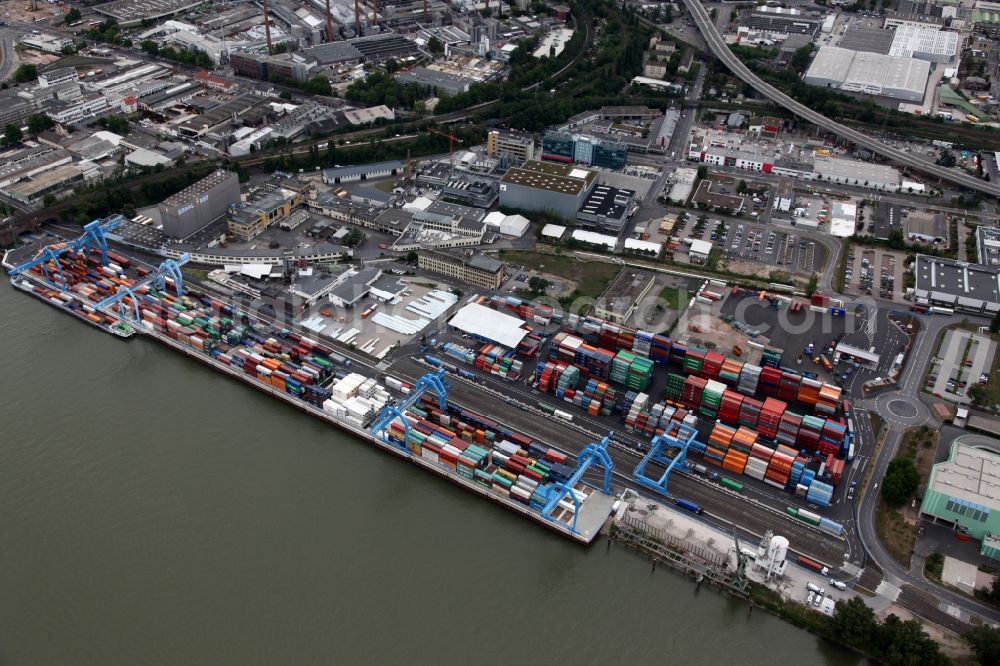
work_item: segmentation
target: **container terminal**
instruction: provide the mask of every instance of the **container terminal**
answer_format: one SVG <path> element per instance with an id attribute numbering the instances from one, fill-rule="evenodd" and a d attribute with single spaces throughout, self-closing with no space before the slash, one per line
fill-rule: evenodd
<path id="1" fill-rule="evenodd" d="M 120 217 L 89 223 L 79 240 L 8 254 L 4 261 L 21 290 L 30 285 L 33 294 L 93 325 L 129 327 L 263 390 L 474 491 L 487 496 L 581 542 L 592 542 L 613 505 L 609 482 L 588 469 L 592 464 L 612 470 L 615 486 L 695 499 L 710 515 L 759 537 L 780 521 L 782 532 L 792 539 L 796 550 L 833 566 L 848 559 L 850 547 L 834 530 L 823 530 L 809 510 L 800 515 L 738 496 L 743 484 L 722 477 L 722 486 L 690 471 L 705 467 L 685 460 L 687 451 L 704 455 L 708 432 L 699 437 L 687 429 L 655 437 L 653 450 L 642 464 L 646 476 L 619 471 L 636 467 L 636 452 L 620 431 L 605 439 L 593 428 L 584 428 L 567 411 L 550 419 L 555 410 L 514 390 L 498 391 L 468 377 L 451 363 L 430 364 L 424 356 L 400 354 L 390 362 L 372 366 L 364 356 L 345 350 L 324 349 L 329 363 L 338 359 L 319 387 L 332 394 L 321 403 L 286 367 L 255 366 L 253 375 L 247 374 L 247 360 L 236 354 L 242 372 L 234 371 L 234 356 L 221 350 L 236 343 L 244 349 L 248 340 L 230 336 L 232 329 L 253 331 L 249 342 L 277 344 L 280 360 L 291 359 L 301 332 L 285 330 L 263 316 L 252 322 L 234 319 L 220 290 L 211 298 L 213 284 L 183 297 L 197 314 L 182 311 L 179 322 L 169 309 L 178 307 L 177 297 L 166 292 L 181 282 L 178 262 L 164 262 L 159 269 L 146 268 L 108 249 L 103 233 L 113 229 Z M 340 392 L 360 377 L 375 380 L 386 402 L 352 403 L 352 411 L 344 414 L 345 406 L 326 405 L 353 360 L 353 368 L 367 367 L 369 375 L 355 374 Z M 511 466 L 517 473 L 524 457 L 542 464 L 544 490 L 524 497 L 523 492 L 539 488 L 537 467 L 511 479 L 502 474 L 514 453 L 497 447 L 516 435 L 538 442 L 532 450 L 521 448 Z M 453 449 L 433 451 L 436 439 L 449 435 L 474 446 L 469 455 L 487 453 L 468 477 L 470 458 L 459 462 Z M 435 427 L 458 420 L 460 424 L 492 425 L 496 430 L 472 427 L 468 432 L 426 433 L 428 416 Z M 442 366 L 448 367 L 447 396 L 434 414 L 432 374 L 443 379 Z M 562 467 L 547 468 L 542 442 L 554 451 L 550 458 L 567 457 Z M 571 480 L 574 460 L 578 463 L 573 489 L 558 484 Z M 428 444 L 417 447 L 415 441 L 437 434 Z M 420 396 L 407 402 L 418 385 Z M 437 466 L 429 459 L 434 452 L 439 456 Z M 673 470 L 668 493 L 665 478 Z M 155 317 L 165 310 L 175 317 Z M 495 477 L 485 484 L 487 471 Z"/>
<path id="2" fill-rule="evenodd" d="M 591 544 L 607 520 L 614 502 L 610 489 L 611 462 L 606 452 L 608 440 L 587 444 L 577 458 L 466 408 L 449 402 L 445 370 L 425 373 L 411 385 L 397 380 L 386 383 L 351 369 L 352 361 L 310 339 L 287 330 L 273 331 L 271 327 L 197 290 L 185 287 L 179 268 L 186 259 L 165 261 L 157 271 L 133 265 L 128 258 L 108 250 L 104 236 L 117 218 L 91 223 L 79 241 L 48 246 L 27 261 L 12 267 L 4 256 L 15 286 L 104 331 L 128 338 L 135 331 L 327 422 L 371 444 L 580 543 Z M 594 464 L 603 467 L 604 484 L 599 488 L 582 480 Z"/>

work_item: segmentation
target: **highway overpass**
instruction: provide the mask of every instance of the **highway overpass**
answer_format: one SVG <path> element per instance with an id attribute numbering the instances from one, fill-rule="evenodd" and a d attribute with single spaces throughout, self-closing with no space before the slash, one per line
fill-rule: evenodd
<path id="1" fill-rule="evenodd" d="M 713 54 L 722 61 L 732 73 L 776 104 L 792 112 L 803 119 L 854 143 L 881 155 L 899 165 L 906 166 L 947 182 L 995 197 L 1000 197 L 1000 184 L 994 184 L 952 169 L 946 168 L 883 143 L 860 132 L 828 118 L 793 99 L 757 76 L 728 48 L 700 0 L 683 0 Z"/>

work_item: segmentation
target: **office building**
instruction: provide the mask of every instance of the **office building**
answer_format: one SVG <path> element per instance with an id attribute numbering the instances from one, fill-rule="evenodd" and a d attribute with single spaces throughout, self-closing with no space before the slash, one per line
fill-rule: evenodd
<path id="1" fill-rule="evenodd" d="M 577 212 L 596 183 L 596 171 L 570 165 L 547 163 L 536 161 L 527 161 L 520 167 L 509 169 L 500 181 L 500 206 L 525 211 L 545 211 L 550 212 L 566 220 L 575 220 Z"/>
<path id="2" fill-rule="evenodd" d="M 495 258 L 480 254 L 473 254 L 469 256 L 463 256 L 437 251 L 425 250 L 418 253 L 418 264 L 419 268 L 458 279 L 485 289 L 498 289 L 503 281 L 503 263 Z"/>
<path id="3" fill-rule="evenodd" d="M 535 144 L 532 138 L 511 133 L 495 130 L 488 132 L 487 141 L 487 154 L 491 157 L 496 157 L 504 154 L 509 155 L 521 163 L 535 158 Z"/>
<path id="4" fill-rule="evenodd" d="M 996 446 L 962 444 L 960 439 L 952 443 L 949 459 L 934 465 L 920 507 L 921 513 L 935 522 L 952 526 L 956 531 L 964 533 L 977 540 L 983 540 L 987 534 L 1000 534 L 1000 440 Z"/>

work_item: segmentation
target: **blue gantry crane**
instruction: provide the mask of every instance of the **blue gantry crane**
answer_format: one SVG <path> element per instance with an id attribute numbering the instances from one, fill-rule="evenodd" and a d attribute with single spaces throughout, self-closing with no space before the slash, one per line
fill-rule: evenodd
<path id="1" fill-rule="evenodd" d="M 83 234 L 74 240 L 53 244 L 45 247 L 32 259 L 12 268 L 7 272 L 11 275 L 16 275 L 40 265 L 47 281 L 58 287 L 64 287 L 67 283 L 64 274 L 58 262 L 59 257 L 69 252 L 78 253 L 83 252 L 85 256 L 89 256 L 93 248 L 100 250 L 101 265 L 108 265 L 108 249 L 107 234 L 118 228 L 126 219 L 120 215 L 114 215 L 102 220 L 95 220 L 83 226 Z M 58 272 L 61 284 L 55 282 L 49 273 L 47 263 L 52 260 Z"/>
<path id="2" fill-rule="evenodd" d="M 697 430 L 691 426 L 682 423 L 672 422 L 662 435 L 655 436 L 651 442 L 651 449 L 635 468 L 633 472 L 633 479 L 639 484 L 668 496 L 668 483 L 671 472 L 679 465 L 682 469 L 686 463 L 686 456 L 689 449 L 696 444 Z M 646 469 L 649 463 L 654 461 L 666 467 L 662 475 L 657 478 L 647 476 Z"/>
<path id="3" fill-rule="evenodd" d="M 584 447 L 579 456 L 576 470 L 565 482 L 555 483 L 547 489 L 546 502 L 541 512 L 546 519 L 553 520 L 552 514 L 561 501 L 568 496 L 572 499 L 574 506 L 573 520 L 571 526 L 571 531 L 577 533 L 576 527 L 577 519 L 581 505 L 576 495 L 572 490 L 592 465 L 597 464 L 603 468 L 603 483 L 601 490 L 608 495 L 612 494 L 610 482 L 613 469 L 613 463 L 607 451 L 611 435 L 607 435 L 598 443 L 591 443 Z"/>
<path id="4" fill-rule="evenodd" d="M 387 443 L 392 443 L 405 451 L 409 433 L 409 425 L 403 414 L 409 408 L 417 403 L 428 390 L 432 390 L 437 394 L 440 409 L 444 411 L 447 406 L 447 396 L 448 384 L 444 377 L 447 372 L 442 367 L 436 371 L 425 374 L 418 379 L 410 393 L 400 403 L 386 405 L 369 428 L 370 433 Z M 387 433 L 389 426 L 397 418 L 402 422 L 404 433 L 404 437 L 401 446 L 389 441 Z"/>
<path id="5" fill-rule="evenodd" d="M 112 306 L 116 303 L 120 306 L 118 313 L 122 321 L 128 321 L 138 324 L 141 319 L 139 308 L 139 299 L 135 292 L 145 285 L 152 285 L 162 291 L 166 289 L 166 278 L 170 277 L 173 281 L 177 296 L 183 295 L 183 275 L 180 268 L 191 260 L 191 254 L 184 253 L 177 260 L 169 259 L 163 261 L 157 269 L 134 284 L 130 287 L 120 286 L 116 293 L 97 303 L 94 309 L 103 310 Z M 126 296 L 131 299 L 131 308 L 126 307 L 125 300 Z"/>

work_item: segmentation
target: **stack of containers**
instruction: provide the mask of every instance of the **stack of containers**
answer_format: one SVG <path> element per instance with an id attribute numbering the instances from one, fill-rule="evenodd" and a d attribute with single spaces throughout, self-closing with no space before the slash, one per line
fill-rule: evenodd
<path id="1" fill-rule="evenodd" d="M 644 412 L 649 400 L 648 394 L 644 393 L 640 393 L 634 397 L 628 408 L 625 417 L 625 423 L 627 427 L 631 428 L 642 427 L 637 425 L 639 418 Z"/>
<path id="2" fill-rule="evenodd" d="M 703 364 L 702 375 L 707 378 L 712 379 L 717 379 L 724 363 L 726 359 L 723 354 L 713 351 L 707 351 L 705 354 L 705 359 Z"/>
<path id="3" fill-rule="evenodd" d="M 667 376 L 665 391 L 666 398 L 673 401 L 681 401 L 686 376 L 674 373 L 670 373 Z"/>
<path id="4" fill-rule="evenodd" d="M 705 350 L 693 349 L 687 350 L 684 356 L 683 365 L 685 371 L 690 375 L 697 375 L 702 373 L 705 356 Z"/>
<path id="5" fill-rule="evenodd" d="M 825 423 L 824 419 L 810 415 L 802 416 L 801 426 L 797 438 L 796 443 L 800 450 L 813 451 L 818 450 L 821 434 Z"/>
<path id="6" fill-rule="evenodd" d="M 636 330 L 634 336 L 632 351 L 645 357 L 649 357 L 651 354 L 653 334 L 642 330 Z"/>
<path id="7" fill-rule="evenodd" d="M 829 506 L 831 502 L 833 491 L 833 487 L 830 485 L 821 481 L 814 480 L 809 484 L 805 499 L 810 503 L 824 508 Z"/>
<path id="8" fill-rule="evenodd" d="M 442 348 L 442 350 L 446 355 L 463 362 L 471 364 L 475 362 L 476 358 L 476 354 L 472 350 L 460 345 L 453 343 L 445 343 Z"/>
<path id="9" fill-rule="evenodd" d="M 704 390 L 707 384 L 707 380 L 694 375 L 689 375 L 685 381 L 682 390 L 681 400 L 684 404 L 695 408 L 701 404 L 702 396 Z"/>
<path id="10" fill-rule="evenodd" d="M 566 366 L 559 373 L 554 385 L 556 398 L 564 399 L 567 389 L 575 389 L 579 381 L 580 373 L 579 369 L 575 366 Z M 574 394 L 570 394 L 571 399 Z"/>
<path id="11" fill-rule="evenodd" d="M 737 386 L 739 382 L 742 369 L 744 364 L 737 360 L 728 358 L 723 361 L 721 369 L 718 375 L 718 379 L 730 386 Z"/>
<path id="12" fill-rule="evenodd" d="M 723 424 L 716 424 L 710 434 L 704 455 L 705 460 L 717 465 L 722 465 L 728 452 L 729 446 L 737 430 Z"/>
<path id="13" fill-rule="evenodd" d="M 651 380 L 654 365 L 652 360 L 637 355 L 629 366 L 625 384 L 628 388 L 638 390 L 645 390 Z"/>
<path id="14" fill-rule="evenodd" d="M 777 442 L 790 446 L 796 445 L 798 432 L 802 421 L 802 416 L 788 410 L 786 410 L 781 418 L 777 434 L 775 438 Z"/>
<path id="15" fill-rule="evenodd" d="M 587 383 L 582 391 L 577 391 L 572 397 L 573 403 L 587 410 L 592 417 L 601 414 L 609 416 L 614 409 L 617 396 L 616 392 L 607 384 L 592 378 Z"/>
<path id="16" fill-rule="evenodd" d="M 670 361 L 671 340 L 665 336 L 657 335 L 652 336 L 650 355 L 653 361 L 658 364 L 666 364 Z"/>
<path id="17" fill-rule="evenodd" d="M 782 354 L 781 351 L 770 348 L 764 348 L 762 358 L 762 363 L 764 367 L 775 368 L 779 368 Z"/>
<path id="18" fill-rule="evenodd" d="M 751 428 L 756 428 L 761 414 L 762 402 L 745 396 L 741 404 L 737 425 L 744 426 Z"/>
<path id="19" fill-rule="evenodd" d="M 615 383 L 625 384 L 628 379 L 629 367 L 636 358 L 635 354 L 622 350 L 615 355 L 612 361 L 609 379 Z"/>
<path id="20" fill-rule="evenodd" d="M 783 372 L 778 369 L 770 367 L 764 367 L 761 371 L 760 378 L 758 385 L 757 392 L 767 397 L 772 397 L 777 396 L 780 386 L 780 382 Z"/>
<path id="21" fill-rule="evenodd" d="M 718 414 L 718 418 L 726 423 L 733 424 L 738 423 L 740 410 L 744 398 L 741 394 L 727 390 L 723 395 Z"/>
<path id="22" fill-rule="evenodd" d="M 749 459 L 744 472 L 746 475 L 759 481 L 763 481 L 768 468 L 768 465 L 774 453 L 772 449 L 758 443 L 753 445 Z"/>
<path id="23" fill-rule="evenodd" d="M 499 345 L 486 344 L 479 351 L 479 355 L 474 358 L 474 365 L 486 372 L 509 379 L 516 379 L 520 376 L 523 365 L 521 360 L 517 359 L 515 352 Z"/>
<path id="24" fill-rule="evenodd" d="M 782 489 L 789 485 L 792 467 L 796 457 L 796 451 L 784 445 L 779 445 L 771 458 L 764 481 L 769 484 Z"/>
<path id="25" fill-rule="evenodd" d="M 831 419 L 827 419 L 822 429 L 818 450 L 821 454 L 837 456 L 841 454 L 845 446 L 846 434 L 846 425 L 837 421 Z"/>
<path id="26" fill-rule="evenodd" d="M 797 399 L 800 383 L 802 376 L 789 373 L 784 373 L 780 380 L 777 397 L 786 402 L 791 402 Z"/>
<path id="27" fill-rule="evenodd" d="M 825 385 L 820 389 L 819 398 L 815 405 L 815 410 L 817 414 L 821 414 L 832 417 L 836 414 L 838 401 L 841 393 L 837 388 L 829 385 Z"/>
<path id="28" fill-rule="evenodd" d="M 786 403 L 773 397 L 769 397 L 764 401 L 756 428 L 763 436 L 773 439 L 777 433 L 781 418 L 787 407 Z"/>
<path id="29" fill-rule="evenodd" d="M 739 451 L 733 448 L 729 448 L 723 460 L 723 468 L 730 473 L 737 475 L 742 474 L 748 462 L 749 456 L 745 453 Z"/>
<path id="30" fill-rule="evenodd" d="M 800 384 L 799 392 L 797 396 L 797 401 L 810 405 L 815 405 L 819 399 L 820 390 L 823 386 L 822 382 L 813 379 L 803 378 Z"/>
<path id="31" fill-rule="evenodd" d="M 751 396 L 756 393 L 762 369 L 758 366 L 750 364 L 744 364 L 741 370 L 739 381 L 737 388 L 741 393 Z"/>
<path id="32" fill-rule="evenodd" d="M 723 395 L 726 389 L 725 385 L 718 381 L 714 380 L 708 380 L 702 392 L 700 414 L 709 421 L 715 421 L 718 417 L 718 413 L 720 408 Z"/>
<path id="33" fill-rule="evenodd" d="M 670 358 L 672 362 L 680 364 L 685 364 L 688 348 L 684 344 L 675 341 L 671 343 L 671 351 Z"/>
<path id="34" fill-rule="evenodd" d="M 802 475 L 805 468 L 805 459 L 798 455 L 793 462 L 789 480 L 789 487 L 793 488 L 796 494 L 802 495 L 803 497 L 807 489 L 806 485 L 801 487 L 801 493 L 799 488 Z"/>

